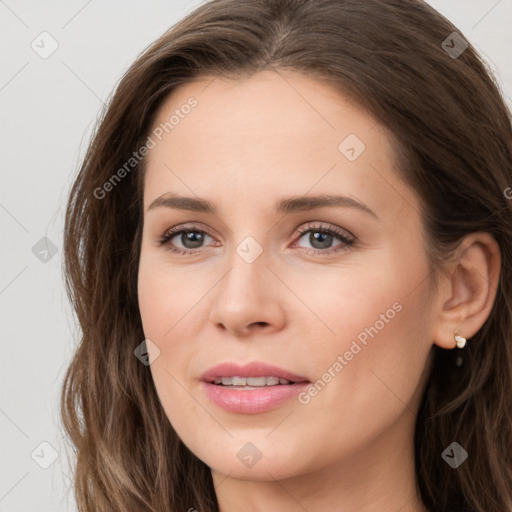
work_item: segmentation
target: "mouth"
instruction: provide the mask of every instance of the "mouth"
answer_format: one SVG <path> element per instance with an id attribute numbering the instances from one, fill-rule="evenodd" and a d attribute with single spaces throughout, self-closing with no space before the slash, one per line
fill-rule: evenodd
<path id="1" fill-rule="evenodd" d="M 277 407 L 294 397 L 309 384 L 310 380 L 279 367 L 259 362 L 255 362 L 244 366 L 240 366 L 233 363 L 223 363 L 210 369 L 201 376 L 206 394 L 214 404 L 229 412 L 252 414 L 264 412 Z"/>

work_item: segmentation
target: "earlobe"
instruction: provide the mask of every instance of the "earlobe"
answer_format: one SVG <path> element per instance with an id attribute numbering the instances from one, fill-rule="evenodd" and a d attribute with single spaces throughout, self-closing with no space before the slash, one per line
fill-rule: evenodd
<path id="1" fill-rule="evenodd" d="M 501 267 L 501 258 L 498 244 L 491 234 L 484 232 L 476 232 L 465 237 L 458 248 L 451 267 L 445 274 L 443 278 L 443 285 L 440 289 L 438 320 L 434 335 L 434 342 L 439 346 L 446 349 L 451 349 L 456 346 L 464 346 L 467 339 L 470 344 L 470 338 L 476 334 L 484 324 L 492 309 L 496 295 Z"/>

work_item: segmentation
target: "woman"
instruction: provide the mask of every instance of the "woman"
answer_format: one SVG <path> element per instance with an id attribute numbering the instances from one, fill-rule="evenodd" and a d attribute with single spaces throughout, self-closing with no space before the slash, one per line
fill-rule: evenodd
<path id="1" fill-rule="evenodd" d="M 493 80 L 473 48 L 448 21 L 420 0 L 214 0 L 197 9 L 150 46 L 124 75 L 100 123 L 72 189 L 66 215 L 65 246 L 66 283 L 84 335 L 62 386 L 63 423 L 77 451 L 75 494 L 81 511 L 273 511 L 512 511 L 512 201 L 512 143 L 510 115 Z"/>

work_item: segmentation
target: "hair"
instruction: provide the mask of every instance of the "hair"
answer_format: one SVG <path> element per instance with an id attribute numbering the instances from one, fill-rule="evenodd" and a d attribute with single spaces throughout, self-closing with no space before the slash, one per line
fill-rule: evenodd
<path id="1" fill-rule="evenodd" d="M 201 512 L 219 511 L 209 467 L 188 450 L 173 429 L 161 405 L 148 367 L 134 357 L 134 350 L 144 339 L 137 297 L 137 278 L 143 220 L 143 159 L 114 184 L 112 175 L 137 152 L 148 136 L 160 105 L 176 87 L 206 77 L 246 78 L 262 70 L 291 71 L 330 83 L 339 93 L 352 98 L 388 129 L 397 143 L 398 174 L 418 195 L 427 251 L 434 267 L 433 279 L 463 238 L 473 232 L 489 232 L 499 244 L 502 264 L 494 305 L 484 324 L 464 351 L 464 365 L 455 365 L 456 352 L 433 346 L 433 357 L 416 422 L 414 443 L 417 486 L 422 500 L 431 512 L 501 512 L 512 509 L 512 205 L 505 192 L 512 184 L 512 134 L 510 113 L 491 71 L 471 45 L 455 59 L 441 45 L 457 28 L 422 0 L 213 0 L 197 8 L 150 45 L 124 74 L 101 116 L 70 192 L 65 218 L 64 251 L 65 285 L 81 329 L 80 341 L 66 373 L 61 393 L 61 415 L 76 458 L 74 490 L 80 512 L 182 511 L 193 507 Z M 455 440 L 470 454 L 467 460 L 454 471 L 440 455 Z"/>

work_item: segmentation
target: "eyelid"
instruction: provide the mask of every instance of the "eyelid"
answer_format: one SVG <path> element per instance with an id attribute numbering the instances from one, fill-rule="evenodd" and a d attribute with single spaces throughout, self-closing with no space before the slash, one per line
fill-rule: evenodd
<path id="1" fill-rule="evenodd" d="M 213 235 L 209 229 L 200 222 L 188 222 L 190 223 L 180 224 L 170 228 L 165 231 L 163 236 L 165 236 L 172 233 L 176 233 L 182 231 L 193 231 L 204 232 L 209 235 L 213 237 Z"/>
<path id="2" fill-rule="evenodd" d="M 299 238 L 303 235 L 309 231 L 315 230 L 322 231 L 327 231 L 335 233 L 336 235 L 346 239 L 355 240 L 355 236 L 347 230 L 336 226 L 319 221 L 317 222 L 313 221 L 300 226 L 297 230 L 297 235 Z"/>

